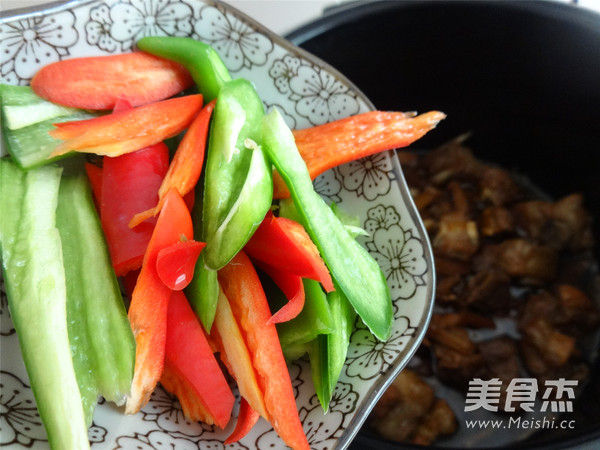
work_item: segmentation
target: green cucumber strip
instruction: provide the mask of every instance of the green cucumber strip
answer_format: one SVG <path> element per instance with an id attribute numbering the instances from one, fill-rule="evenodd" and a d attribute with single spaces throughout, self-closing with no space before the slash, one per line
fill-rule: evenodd
<path id="1" fill-rule="evenodd" d="M 96 211 L 88 181 L 84 174 L 73 176 L 63 176 L 60 186 L 57 211 L 57 225 L 61 237 L 67 288 L 67 313 L 73 361 L 81 393 L 88 426 L 91 422 L 98 396 L 120 405 L 124 403 L 132 381 L 135 359 L 135 342 L 116 277 L 113 270 L 107 246 Z"/>
<path id="2" fill-rule="evenodd" d="M 11 261 L 13 246 L 18 236 L 19 225 L 21 221 L 21 206 L 23 203 L 25 192 L 25 183 L 26 173 L 13 164 L 7 159 L 1 159 L 0 164 L 0 247 L 2 253 L 2 259 L 4 262 Z"/>
<path id="3" fill-rule="evenodd" d="M 2 108 L 4 116 L 3 122 L 8 129 L 15 130 L 48 120 L 63 116 L 70 116 L 77 113 L 79 109 L 58 105 L 37 96 L 29 86 L 16 86 L 1 84 L 0 91 L 2 98 Z"/>
<path id="4" fill-rule="evenodd" d="M 1 159 L 0 164 L 0 209 L 1 213 L 0 236 L 4 277 L 12 321 L 18 336 L 23 357 L 40 416 L 46 430 L 50 447 L 54 449 L 82 449 L 89 448 L 86 422 L 72 360 L 67 326 L 65 273 L 62 261 L 62 251 L 60 237 L 56 225 L 55 217 L 61 173 L 61 169 L 49 165 L 24 174 L 9 159 Z M 14 199 L 9 198 L 13 193 L 23 201 L 19 205 L 15 205 Z"/>
<path id="5" fill-rule="evenodd" d="M 349 234 L 344 225 L 314 189 L 307 168 L 296 147 L 293 135 L 278 111 L 275 109 L 263 118 L 263 147 L 267 154 L 287 185 L 295 205 L 304 220 L 309 234 L 319 250 L 334 280 L 346 296 L 365 324 L 378 339 L 384 341 L 390 336 L 393 318 L 393 312 L 391 299 L 385 276 L 377 263 L 361 245 Z"/>
<path id="6" fill-rule="evenodd" d="M 53 138 L 47 133 L 54 128 L 54 123 L 76 120 L 81 120 L 88 119 L 94 116 L 84 112 L 79 112 L 71 116 L 65 116 L 41 122 L 16 130 L 2 129 L 7 150 L 14 160 L 22 169 L 27 170 L 54 162 L 76 153 L 72 152 L 57 157 L 49 158 L 55 148 L 61 141 Z"/>
<path id="7" fill-rule="evenodd" d="M 53 158 L 49 158 L 54 149 L 61 141 L 53 138 L 47 133 L 54 128 L 54 123 L 76 120 L 82 120 L 97 117 L 99 113 L 91 113 L 80 109 L 58 107 L 34 94 L 30 87 L 1 85 L 2 99 L 1 115 L 2 119 L 2 132 L 8 153 L 20 167 L 26 170 L 53 162 L 72 154 L 73 152 Z M 13 124 L 11 129 L 8 124 Z"/>

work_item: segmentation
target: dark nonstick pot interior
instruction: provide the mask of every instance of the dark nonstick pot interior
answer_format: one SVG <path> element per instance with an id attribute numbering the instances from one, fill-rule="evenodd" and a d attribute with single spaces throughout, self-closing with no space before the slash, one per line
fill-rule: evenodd
<path id="1" fill-rule="evenodd" d="M 442 110 L 449 117 L 417 144 L 421 148 L 432 148 L 466 132 L 472 133 L 468 143 L 477 157 L 525 175 L 550 196 L 557 198 L 575 192 L 584 193 L 587 208 L 594 215 L 595 253 L 600 260 L 600 71 L 600 15 L 571 5 L 552 2 L 383 1 L 359 3 L 334 9 L 318 20 L 290 34 L 289 39 L 337 68 L 361 89 L 379 109 L 414 111 Z M 596 362 L 591 384 L 577 398 L 573 417 L 577 420 L 577 428 L 569 435 L 548 429 L 532 437 L 526 444 L 528 448 L 537 446 L 568 447 L 600 438 L 600 367 Z M 361 433 L 353 443 L 354 448 L 399 448 Z"/>

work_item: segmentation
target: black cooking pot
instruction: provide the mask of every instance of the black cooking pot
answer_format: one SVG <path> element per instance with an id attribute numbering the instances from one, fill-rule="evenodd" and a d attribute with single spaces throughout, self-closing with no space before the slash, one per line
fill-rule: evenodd
<path id="1" fill-rule="evenodd" d="M 525 175 L 550 196 L 557 198 L 575 192 L 583 192 L 587 208 L 594 215 L 595 253 L 600 260 L 600 15 L 572 5 L 553 2 L 382 1 L 378 2 L 360 2 L 330 10 L 320 19 L 291 33 L 289 39 L 339 69 L 368 96 L 378 109 L 416 111 L 441 110 L 448 115 L 446 120 L 419 142 L 419 148 L 432 148 L 466 132 L 472 133 L 468 143 L 478 157 Z M 576 419 L 576 428 L 570 431 L 542 430 L 514 446 L 568 448 L 584 443 L 600 446 L 600 364 L 596 361 L 591 380 L 584 392 L 578 395 L 571 418 Z M 401 447 L 361 432 L 356 439 L 352 448 L 381 450 Z"/>

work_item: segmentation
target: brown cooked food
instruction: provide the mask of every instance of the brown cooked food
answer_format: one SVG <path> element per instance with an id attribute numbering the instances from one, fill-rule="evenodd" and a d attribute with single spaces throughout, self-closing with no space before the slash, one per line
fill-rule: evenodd
<path id="1" fill-rule="evenodd" d="M 390 440 L 416 443 L 424 445 L 428 445 L 440 436 L 454 433 L 457 425 L 453 414 L 446 401 L 435 398 L 434 391 L 421 377 L 407 368 L 399 374 L 382 396 L 369 417 L 369 425 L 380 435 Z"/>
<path id="2" fill-rule="evenodd" d="M 589 292 L 592 277 L 597 276 L 592 250 L 594 242 L 591 230 L 591 219 L 581 195 L 573 194 L 554 201 L 540 198 L 539 194 L 507 171 L 479 161 L 460 139 L 426 154 L 399 153 L 404 173 L 433 245 L 437 279 L 435 311 L 425 339 L 418 352 L 418 364 L 411 360 L 411 368 L 403 371 L 384 394 L 369 417 L 368 427 L 383 437 L 394 441 L 426 445 L 455 432 L 458 426 L 450 405 L 427 383 L 427 377 L 436 377 L 439 382 L 466 393 L 469 380 L 498 378 L 503 382 L 499 405 L 503 408 L 507 385 L 518 377 L 537 378 L 538 383 L 559 378 L 584 381 L 590 372 L 581 347 L 581 340 L 598 328 L 600 313 Z M 486 340 L 474 338 L 477 330 L 495 330 L 499 320 L 512 323 L 518 335 L 500 332 Z"/>

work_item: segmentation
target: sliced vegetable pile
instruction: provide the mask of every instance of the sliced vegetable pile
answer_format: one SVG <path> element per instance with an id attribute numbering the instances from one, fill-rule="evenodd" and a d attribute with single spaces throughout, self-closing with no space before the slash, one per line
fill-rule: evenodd
<path id="1" fill-rule="evenodd" d="M 392 304 L 383 272 L 333 210 L 313 191 L 312 178 L 336 165 L 377 152 L 405 146 L 427 133 L 445 116 L 437 111 L 418 116 L 375 111 L 306 130 L 290 130 L 276 109 L 267 114 L 253 85 L 245 79 L 232 79 L 217 53 L 204 43 L 185 38 L 148 38 L 138 41 L 139 52 L 109 57 L 80 58 L 51 64 L 40 70 L 29 87 L 2 86 L 2 124 L 10 157 L 0 159 L 0 242 L 10 310 L 38 407 L 52 448 L 84 448 L 98 395 L 125 408 L 125 413 L 136 414 L 148 401 L 158 382 L 177 396 L 187 417 L 226 428 L 235 402 L 227 380 L 230 375 L 236 381 L 242 398 L 236 427 L 225 443 L 239 441 L 262 415 L 288 446 L 297 449 L 309 448 L 297 410 L 286 361 L 308 354 L 318 398 L 326 411 L 339 376 L 357 315 L 380 341 L 388 339 L 392 325 Z M 129 303 L 124 304 L 119 282 Z"/>

